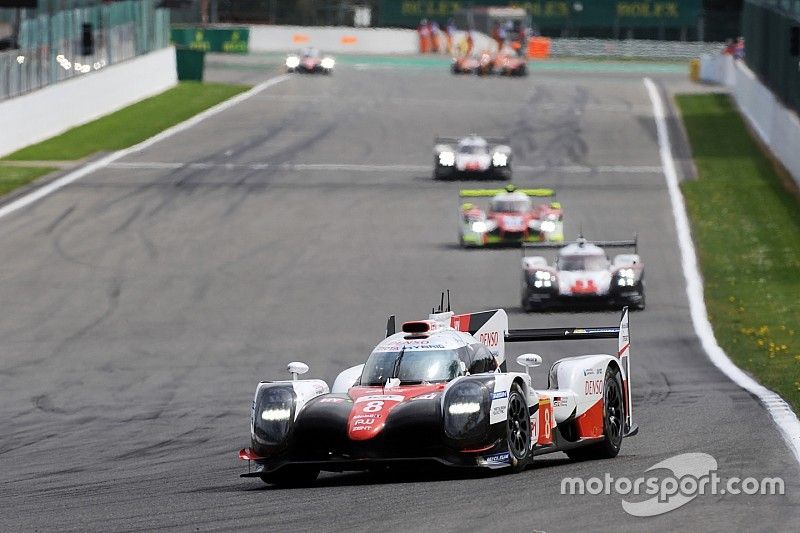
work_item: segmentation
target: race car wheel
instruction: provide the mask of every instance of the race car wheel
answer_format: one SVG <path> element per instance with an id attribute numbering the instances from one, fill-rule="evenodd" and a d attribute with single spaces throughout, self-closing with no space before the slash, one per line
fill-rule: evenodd
<path id="1" fill-rule="evenodd" d="M 646 304 L 645 294 L 643 290 L 641 294 L 641 299 L 639 303 L 637 304 L 635 308 L 640 311 L 645 310 Z"/>
<path id="2" fill-rule="evenodd" d="M 297 466 L 295 467 L 286 467 L 274 473 L 264 474 L 261 477 L 262 481 L 268 484 L 277 485 L 283 487 L 300 487 L 308 485 L 314 482 L 320 473 L 319 469 L 303 466 Z"/>
<path id="3" fill-rule="evenodd" d="M 507 412 L 507 441 L 511 468 L 513 472 L 518 472 L 524 469 L 528 462 L 530 454 L 531 432 L 530 416 L 525 396 L 518 385 L 514 383 L 509 394 Z"/>
<path id="4" fill-rule="evenodd" d="M 625 420 L 625 413 L 622 384 L 620 375 L 616 368 L 610 367 L 606 371 L 604 383 L 604 439 L 591 445 L 566 452 L 569 457 L 574 460 L 604 459 L 616 457 L 621 449 Z"/>

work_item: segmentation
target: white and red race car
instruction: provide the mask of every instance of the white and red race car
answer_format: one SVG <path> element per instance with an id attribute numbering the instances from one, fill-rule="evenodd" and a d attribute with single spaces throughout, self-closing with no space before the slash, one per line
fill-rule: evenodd
<path id="1" fill-rule="evenodd" d="M 462 189 L 459 194 L 462 199 L 490 197 L 487 209 L 483 209 L 470 201 L 461 204 L 459 215 L 459 241 L 462 247 L 481 247 L 495 245 L 517 245 L 528 242 L 563 242 L 563 211 L 560 203 L 552 202 L 536 204 L 532 201 L 532 197 L 552 197 L 555 193 L 550 189 L 519 189 L 510 183 L 503 189 Z"/>
<path id="2" fill-rule="evenodd" d="M 298 54 L 289 54 L 284 62 L 288 72 L 313 73 L 317 73 L 332 74 L 335 64 L 335 59 L 329 56 L 323 56 L 318 49 L 311 47 L 301 50 Z"/>
<path id="3" fill-rule="evenodd" d="M 595 305 L 628 306 L 640 310 L 645 308 L 644 266 L 638 253 L 638 238 L 628 241 L 587 241 L 582 235 L 575 242 L 558 244 L 523 244 L 521 306 L 527 311 L 541 310 L 557 306 L 580 306 Z M 557 250 L 557 259 L 551 264 L 542 256 L 526 256 L 526 251 L 541 250 Z M 617 254 L 611 261 L 606 252 L 607 248 L 630 248 L 634 253 Z"/>
<path id="4" fill-rule="evenodd" d="M 259 382 L 252 404 L 250 428 L 251 447 L 240 450 L 239 458 L 248 462 L 248 470 L 242 477 L 256 477 L 268 483 L 294 485 L 313 482 L 321 470 L 337 472 L 388 467 L 439 466 L 503 469 L 516 472 L 525 468 L 536 455 L 564 450 L 572 459 L 611 458 L 619 453 L 623 438 L 637 434 L 631 415 L 630 358 L 628 312 L 624 310 L 619 327 L 509 330 L 507 314 L 502 309 L 459 315 L 440 309 L 425 319 L 404 323 L 400 332 L 394 332 L 394 317 L 390 317 L 385 340 L 380 341 L 365 362 L 341 372 L 331 387 L 320 379 L 297 379 L 309 366 L 295 361 L 287 366 L 294 380 Z M 515 342 L 618 338 L 617 347 L 612 353 L 561 358 L 550 367 L 548 389 L 534 389 L 530 370 L 543 362 L 539 354 L 525 353 L 515 359 L 527 372 L 506 371 L 506 343 Z"/>
<path id="5" fill-rule="evenodd" d="M 497 138 L 483 137 L 473 134 L 462 138 L 450 137 L 439 137 L 435 138 L 434 155 L 434 179 L 451 179 L 459 177 L 485 177 L 497 179 L 510 179 L 511 175 L 512 150 L 507 138 Z"/>

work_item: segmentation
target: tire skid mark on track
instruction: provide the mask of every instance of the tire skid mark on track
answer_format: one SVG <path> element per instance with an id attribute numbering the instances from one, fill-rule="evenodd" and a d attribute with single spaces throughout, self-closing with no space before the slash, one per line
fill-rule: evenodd
<path id="1" fill-rule="evenodd" d="M 249 90 L 204 111 L 183 122 L 169 128 L 154 136 L 149 138 L 134 146 L 115 152 L 90 163 L 38 188 L 8 204 L 0 206 L 0 220 L 18 210 L 26 207 L 70 184 L 105 167 L 109 164 L 131 154 L 139 152 L 161 141 L 188 129 L 197 124 L 256 95 L 272 86 L 289 79 L 288 75 L 282 75 L 270 79 L 256 86 Z"/>

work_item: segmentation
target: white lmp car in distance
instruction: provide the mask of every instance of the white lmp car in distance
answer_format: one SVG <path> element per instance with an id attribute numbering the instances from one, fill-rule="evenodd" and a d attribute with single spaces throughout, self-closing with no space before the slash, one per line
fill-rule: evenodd
<path id="1" fill-rule="evenodd" d="M 527 312 L 565 306 L 569 308 L 595 306 L 629 307 L 640 310 L 645 309 L 644 265 L 638 253 L 638 238 L 627 241 L 589 241 L 581 235 L 573 242 L 557 244 L 551 243 L 522 243 L 522 287 L 521 306 Z M 551 263 L 543 256 L 526 256 L 530 250 L 541 252 L 554 249 L 557 253 L 556 260 Z M 617 254 L 611 260 L 605 251 L 612 248 L 627 248 L 634 252 Z"/>
<path id="2" fill-rule="evenodd" d="M 512 173 L 512 151 L 508 139 L 485 137 L 472 134 L 465 137 L 458 138 L 450 137 L 439 137 L 435 138 L 434 155 L 434 179 L 453 179 L 461 177 L 469 177 L 510 180 Z"/>

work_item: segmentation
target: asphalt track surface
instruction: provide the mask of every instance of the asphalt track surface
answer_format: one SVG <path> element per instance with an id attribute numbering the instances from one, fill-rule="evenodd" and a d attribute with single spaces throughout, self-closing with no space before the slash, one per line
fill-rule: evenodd
<path id="1" fill-rule="evenodd" d="M 443 71 L 342 68 L 332 77 L 296 76 L 190 129 L 89 176 L 0 221 L 0 297 L 4 311 L 0 320 L 0 530 L 64 530 L 253 529 L 267 531 L 474 531 L 669 530 L 795 530 L 800 525 L 798 468 L 763 407 L 711 366 L 692 331 L 668 198 L 660 166 L 652 109 L 639 74 L 542 73 L 526 79 L 455 78 Z M 519 309 L 519 253 L 513 250 L 463 251 L 456 246 L 457 183 L 435 183 L 423 168 L 431 162 L 434 135 L 470 133 L 513 136 L 519 186 L 553 186 L 565 208 L 567 233 L 602 239 L 626 238 L 638 231 L 647 273 L 648 309 L 631 315 L 634 416 L 642 430 L 614 460 L 572 463 L 561 454 L 541 457 L 524 474 L 495 476 L 324 474 L 311 489 L 277 489 L 243 478 L 235 451 L 247 444 L 250 402 L 257 380 L 283 378 L 288 360 L 308 361 L 312 376 L 332 381 L 339 369 L 362 362 L 382 334 L 386 315 L 396 312 L 400 320 L 423 317 L 446 287 L 458 312 L 506 307 L 513 327 L 614 325 L 617 312 L 523 314 Z M 634 518 L 623 512 L 620 495 L 560 495 L 562 477 L 639 476 L 660 460 L 691 451 L 714 455 L 722 477 L 784 477 L 786 496 L 701 496 L 677 510 L 654 518 Z M 615 345 L 600 342 L 513 346 L 509 355 L 536 350 L 550 363 L 561 355 L 607 352 Z M 227 71 L 226 75 L 257 82 L 276 73 Z M 656 79 L 666 88 L 682 82 L 682 77 L 664 74 Z M 628 171 L 592 171 L 617 165 Z M 543 387 L 545 370 L 539 370 L 537 384 Z M 687 154 L 678 137 L 677 155 Z"/>

